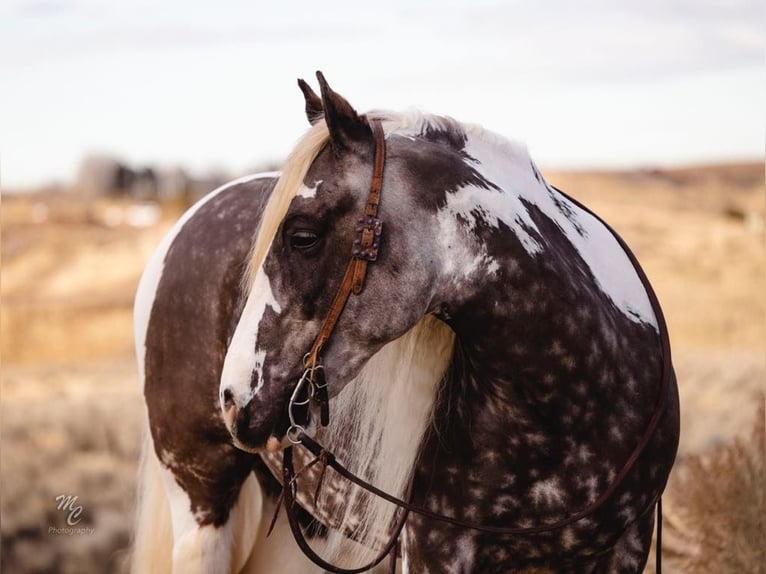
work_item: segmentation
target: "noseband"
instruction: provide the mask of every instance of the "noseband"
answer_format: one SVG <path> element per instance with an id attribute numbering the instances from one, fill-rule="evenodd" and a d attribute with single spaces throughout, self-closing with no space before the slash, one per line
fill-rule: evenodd
<path id="1" fill-rule="evenodd" d="M 292 446 L 285 449 L 283 459 L 283 490 L 273 518 L 269 534 L 274 525 L 283 499 L 289 524 L 297 544 L 310 560 L 327 571 L 343 574 L 358 574 L 372 569 L 387 556 L 391 555 L 391 572 L 395 571 L 398 539 L 410 511 L 430 519 L 463 528 L 494 535 L 528 535 L 554 531 L 587 517 L 593 513 L 609 499 L 633 467 L 657 428 L 669 390 L 672 372 L 670 346 L 665 319 L 655 293 L 635 256 L 621 237 L 599 217 L 575 199 L 556 189 L 574 204 L 600 221 L 615 238 L 630 260 L 645 289 L 657 320 L 663 359 L 663 370 L 659 396 L 653 413 L 642 436 L 620 470 L 604 492 L 589 505 L 558 521 L 530 527 L 498 527 L 463 521 L 433 512 L 409 502 L 414 474 L 410 478 L 405 501 L 393 496 L 358 477 L 339 463 L 333 454 L 308 435 L 304 427 L 298 421 L 306 418 L 293 410 L 297 407 L 308 407 L 313 400 L 320 406 L 320 423 L 325 427 L 329 422 L 329 411 L 327 383 L 320 360 L 321 352 L 329 339 L 352 292 L 358 295 L 363 289 L 368 264 L 377 260 L 383 222 L 377 217 L 385 162 L 385 136 L 380 120 L 373 119 L 369 121 L 375 140 L 375 153 L 372 179 L 364 215 L 358 218 L 352 254 L 339 288 L 311 349 L 304 357 L 304 371 L 292 394 L 288 407 L 290 426 L 286 434 L 292 444 L 301 445 L 316 457 L 296 474 L 293 466 Z M 403 511 L 392 526 L 392 535 L 372 562 L 358 568 L 344 569 L 327 562 L 309 546 L 302 531 L 296 510 L 297 479 L 300 474 L 318 462 L 334 469 L 338 474 L 366 491 L 399 507 Z M 661 574 L 661 545 L 662 509 L 660 493 L 646 508 L 657 505 L 656 574 Z"/>
<path id="2" fill-rule="evenodd" d="M 329 400 L 323 367 L 320 363 L 321 352 L 329 339 L 352 292 L 357 296 L 363 290 L 368 264 L 377 260 L 382 232 L 382 221 L 377 217 L 380 200 L 385 160 L 385 136 L 380 120 L 374 119 L 369 122 L 374 136 L 375 150 L 372 180 L 364 214 L 357 219 L 351 259 L 348 264 L 340 286 L 311 349 L 304 357 L 304 371 L 295 389 L 288 405 L 288 412 L 290 423 L 287 433 L 288 440 L 294 444 L 300 444 L 299 435 L 305 433 L 305 429 L 297 422 L 301 417 L 295 411 L 295 407 L 307 407 L 313 399 L 320 406 L 320 421 L 323 427 L 329 423 Z"/>

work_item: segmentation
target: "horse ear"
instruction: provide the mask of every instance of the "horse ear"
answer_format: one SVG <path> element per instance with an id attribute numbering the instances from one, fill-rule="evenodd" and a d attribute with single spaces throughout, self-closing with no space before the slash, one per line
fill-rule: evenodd
<path id="1" fill-rule="evenodd" d="M 324 115 L 329 131 L 331 144 L 336 153 L 350 149 L 357 143 L 370 140 L 371 129 L 366 121 L 360 117 L 350 104 L 340 95 L 331 90 L 322 73 L 318 71 L 317 76 L 321 92 Z"/>
<path id="2" fill-rule="evenodd" d="M 303 93 L 305 101 L 305 110 L 309 123 L 313 125 L 322 119 L 324 113 L 321 99 L 303 79 L 298 79 L 298 85 Z"/>

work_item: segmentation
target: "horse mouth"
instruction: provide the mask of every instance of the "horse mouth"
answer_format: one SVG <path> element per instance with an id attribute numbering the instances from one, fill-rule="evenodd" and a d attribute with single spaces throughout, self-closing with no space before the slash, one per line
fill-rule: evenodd
<path id="1" fill-rule="evenodd" d="M 232 399 L 232 393 L 225 390 L 221 396 L 221 410 L 226 428 L 230 435 L 233 446 L 248 453 L 276 452 L 290 445 L 290 431 L 305 430 L 314 427 L 314 420 L 318 420 L 319 414 L 310 412 L 314 409 L 313 393 L 309 394 L 308 387 L 304 394 L 297 397 L 299 401 L 293 404 L 294 394 L 274 397 L 258 393 L 245 404 L 241 406 Z M 300 376 L 287 379 L 299 380 Z"/>
<path id="2" fill-rule="evenodd" d="M 280 425 L 276 428 L 262 431 L 255 433 L 246 429 L 229 429 L 231 437 L 232 443 L 235 447 L 246 452 L 253 453 L 262 453 L 266 451 L 271 451 L 276 445 L 280 446 L 275 450 L 279 450 L 288 444 L 286 433 L 287 429 L 287 425 Z"/>
<path id="3" fill-rule="evenodd" d="M 258 454 L 263 452 L 280 450 L 290 444 L 287 438 L 287 433 L 290 423 L 287 413 L 287 405 L 285 400 L 284 405 L 277 407 L 272 403 L 270 413 L 264 413 L 262 408 L 252 402 L 240 408 L 235 407 L 224 414 L 225 424 L 230 435 L 233 446 L 248 453 Z"/>
<path id="4" fill-rule="evenodd" d="M 287 436 L 285 427 L 284 431 L 279 431 L 273 430 L 264 434 L 259 433 L 258 438 L 247 436 L 242 436 L 236 433 L 230 431 L 231 439 L 233 446 L 243 451 L 254 454 L 260 454 L 266 452 L 275 452 L 281 450 L 290 445 Z"/>
<path id="5" fill-rule="evenodd" d="M 234 435 L 232 435 L 232 443 L 234 447 L 245 452 L 252 454 L 276 453 L 281 451 L 293 444 L 288 440 L 286 433 L 279 436 L 275 434 L 271 434 L 263 445 L 252 445 L 242 442 Z"/>
<path id="6" fill-rule="evenodd" d="M 237 449 L 253 454 L 259 454 L 264 452 L 267 450 L 266 445 L 260 446 L 251 446 L 244 443 L 239 440 L 236 436 L 232 434 L 232 443 Z"/>

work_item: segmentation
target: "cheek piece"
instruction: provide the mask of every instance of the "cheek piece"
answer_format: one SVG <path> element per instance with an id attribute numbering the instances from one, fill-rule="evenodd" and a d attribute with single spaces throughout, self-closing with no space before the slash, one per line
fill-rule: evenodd
<path id="1" fill-rule="evenodd" d="M 368 264 L 377 260 L 383 224 L 377 217 L 382 185 L 386 143 L 385 136 L 380 120 L 374 119 L 369 122 L 374 136 L 375 148 L 373 174 L 364 214 L 357 219 L 352 254 L 339 288 L 310 351 L 303 358 L 304 370 L 294 389 L 288 404 L 288 415 L 290 423 L 286 436 L 291 443 L 300 444 L 307 423 L 309 407 L 313 401 L 319 408 L 321 426 L 327 426 L 329 422 L 329 399 L 324 369 L 320 362 L 322 350 L 330 338 L 335 327 L 351 294 L 359 295 L 363 290 Z M 278 437 L 272 436 L 267 440 L 267 450 L 274 452 L 280 449 L 281 443 Z"/>

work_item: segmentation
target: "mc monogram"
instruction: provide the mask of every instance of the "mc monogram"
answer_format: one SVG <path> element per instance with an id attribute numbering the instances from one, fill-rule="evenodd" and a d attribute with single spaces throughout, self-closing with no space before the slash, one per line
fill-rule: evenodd
<path id="1" fill-rule="evenodd" d="M 63 494 L 56 497 L 56 500 L 58 504 L 57 509 L 67 513 L 66 523 L 70 526 L 75 526 L 80 522 L 83 509 L 82 505 L 77 504 L 78 496 L 64 495 Z"/>

